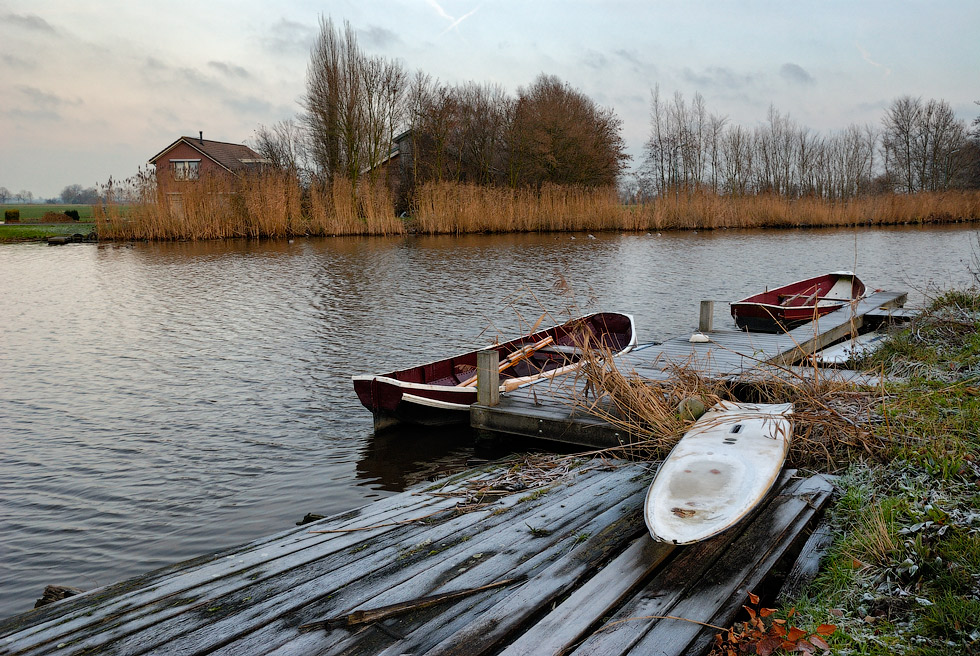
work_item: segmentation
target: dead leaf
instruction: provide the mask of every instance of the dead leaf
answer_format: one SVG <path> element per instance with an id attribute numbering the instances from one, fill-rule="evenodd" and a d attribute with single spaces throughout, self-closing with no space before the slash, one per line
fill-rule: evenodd
<path id="1" fill-rule="evenodd" d="M 822 635 L 827 636 L 833 635 L 837 629 L 836 625 L 822 624 L 816 629 L 815 633 Z"/>
<path id="2" fill-rule="evenodd" d="M 821 649 L 827 650 L 831 649 L 829 645 L 824 639 L 817 635 L 812 635 L 814 636 L 810 636 L 809 641 L 817 647 Z"/>

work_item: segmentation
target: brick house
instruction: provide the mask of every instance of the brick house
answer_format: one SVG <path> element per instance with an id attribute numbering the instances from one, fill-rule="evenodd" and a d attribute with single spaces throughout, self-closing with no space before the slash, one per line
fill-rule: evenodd
<path id="1" fill-rule="evenodd" d="M 164 190 L 177 190 L 181 180 L 194 180 L 210 176 L 232 176 L 243 171 L 260 170 L 263 165 L 271 163 L 246 145 L 208 140 L 204 140 L 202 131 L 197 138 L 182 136 L 148 161 L 155 166 L 158 187 Z"/>

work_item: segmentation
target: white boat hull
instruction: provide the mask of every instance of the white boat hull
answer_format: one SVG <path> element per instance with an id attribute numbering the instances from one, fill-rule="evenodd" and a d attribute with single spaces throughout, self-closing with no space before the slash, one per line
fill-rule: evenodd
<path id="1" fill-rule="evenodd" d="M 648 491 L 645 504 L 645 521 L 653 539 L 674 544 L 688 544 L 701 541 L 727 530 L 749 514 L 764 498 L 779 476 L 790 444 L 792 431 L 792 404 L 748 404 L 723 401 L 713 407 L 694 424 L 665 459 Z"/>

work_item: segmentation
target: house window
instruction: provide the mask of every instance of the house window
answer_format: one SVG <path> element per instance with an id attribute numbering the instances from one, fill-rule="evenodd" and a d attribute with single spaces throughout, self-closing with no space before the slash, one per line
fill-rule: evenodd
<path id="1" fill-rule="evenodd" d="M 188 159 L 174 160 L 170 160 L 172 165 L 174 178 L 178 180 L 194 180 L 199 178 L 199 171 L 200 159 L 192 160 Z"/>

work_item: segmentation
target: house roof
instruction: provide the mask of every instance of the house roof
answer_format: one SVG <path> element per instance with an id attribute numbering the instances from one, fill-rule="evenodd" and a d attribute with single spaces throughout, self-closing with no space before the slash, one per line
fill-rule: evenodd
<path id="1" fill-rule="evenodd" d="M 202 139 L 197 137 L 182 136 L 149 160 L 149 163 L 154 164 L 168 152 L 180 143 L 184 143 L 229 171 L 241 170 L 257 163 L 269 163 L 269 161 L 244 144 L 239 144 Z"/>

